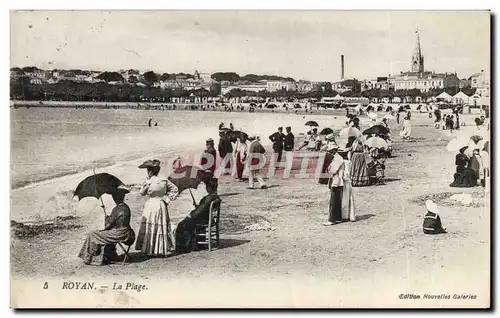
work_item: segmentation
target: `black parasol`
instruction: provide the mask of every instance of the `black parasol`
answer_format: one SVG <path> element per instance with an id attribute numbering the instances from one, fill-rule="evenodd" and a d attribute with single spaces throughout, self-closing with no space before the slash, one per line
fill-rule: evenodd
<path id="1" fill-rule="evenodd" d="M 378 135 L 383 135 L 388 133 L 389 131 L 387 128 L 381 125 L 375 125 L 363 131 L 363 135 L 369 135 L 373 134 Z"/>
<path id="2" fill-rule="evenodd" d="M 331 128 L 327 127 L 327 128 L 322 129 L 319 134 L 322 135 L 329 135 L 334 133 L 334 132 Z"/>
<path id="3" fill-rule="evenodd" d="M 86 197 L 94 197 L 99 199 L 104 193 L 111 194 L 117 191 L 120 186 L 124 186 L 124 183 L 116 177 L 110 174 L 106 173 L 98 173 L 90 176 L 81 181 L 74 192 L 74 196 L 77 196 L 79 200 Z"/>
<path id="4" fill-rule="evenodd" d="M 247 133 L 244 132 L 239 130 L 236 130 L 229 133 L 227 134 L 230 135 L 231 141 L 234 142 L 236 141 L 236 138 L 238 138 L 241 140 L 248 140 L 249 137 Z"/>
<path id="5" fill-rule="evenodd" d="M 187 165 L 186 166 L 180 167 L 174 170 L 172 174 L 168 178 L 178 189 L 178 194 L 182 193 L 185 189 L 196 189 L 201 182 L 203 182 L 206 184 L 213 180 L 213 176 L 212 172 L 203 169 L 199 167 Z M 192 199 L 195 206 L 196 204 L 194 197 L 191 192 Z"/>
<path id="6" fill-rule="evenodd" d="M 308 121 L 304 124 L 307 126 L 319 127 L 319 124 L 315 121 Z"/>

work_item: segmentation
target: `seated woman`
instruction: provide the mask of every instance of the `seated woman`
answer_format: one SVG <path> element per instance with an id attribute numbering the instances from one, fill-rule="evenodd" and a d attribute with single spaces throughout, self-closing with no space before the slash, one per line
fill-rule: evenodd
<path id="1" fill-rule="evenodd" d="M 381 152 L 379 148 L 372 148 L 367 159 L 367 167 L 368 175 L 370 179 L 370 184 L 377 185 L 384 184 L 385 174 L 385 154 Z"/>
<path id="2" fill-rule="evenodd" d="M 129 191 L 125 189 L 119 189 L 111 195 L 117 206 L 112 211 L 111 215 L 105 217 L 105 226 L 104 230 L 94 230 L 89 233 L 77 257 L 83 258 L 85 264 L 90 265 L 93 261 L 93 257 L 101 255 L 101 247 L 105 246 L 100 266 L 107 263 L 117 258 L 115 247 L 116 243 L 127 242 L 132 244 L 135 239 L 135 234 L 130 225 L 131 212 L 129 206 L 124 203 L 125 196 Z"/>
<path id="3" fill-rule="evenodd" d="M 477 181 L 476 172 L 472 169 L 467 167 L 469 164 L 470 159 L 464 152 L 468 147 L 466 146 L 461 148 L 456 156 L 455 165 L 456 163 L 456 172 L 454 175 L 454 181 L 450 185 L 450 187 L 473 187 L 477 185 Z"/>
<path id="4" fill-rule="evenodd" d="M 352 164 L 351 167 L 351 172 L 350 174 L 352 187 L 368 186 L 370 183 L 367 168 L 367 163 L 366 161 L 367 157 L 364 150 L 364 146 L 361 140 L 353 138 L 355 140 L 351 143 L 349 141 L 346 147 L 350 147 L 350 159 Z"/>
<path id="5" fill-rule="evenodd" d="M 196 242 L 195 232 L 195 228 L 197 224 L 208 222 L 210 207 L 211 203 L 220 199 L 217 193 L 217 184 L 216 179 L 210 179 L 205 185 L 207 195 L 203 197 L 195 207 L 195 209 L 189 212 L 187 216 L 176 226 L 174 230 L 176 249 L 176 253 L 188 253 L 199 248 Z M 198 187 L 204 186 L 202 182 Z"/>

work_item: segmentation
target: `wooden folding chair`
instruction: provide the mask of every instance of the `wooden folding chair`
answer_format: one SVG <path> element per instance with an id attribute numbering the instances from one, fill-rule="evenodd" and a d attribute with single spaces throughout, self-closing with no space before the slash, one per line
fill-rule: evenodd
<path id="1" fill-rule="evenodd" d="M 195 228 L 195 232 L 197 244 L 202 245 L 208 245 L 208 250 L 211 251 L 214 244 L 218 248 L 220 243 L 219 224 L 221 200 L 219 199 L 212 202 L 210 206 L 208 223 L 202 224 L 197 224 Z"/>
<path id="2" fill-rule="evenodd" d="M 122 266 L 125 265 L 126 262 L 128 258 L 130 258 L 129 252 L 132 245 L 134 244 L 136 236 L 135 237 L 135 233 L 132 229 L 132 234 L 130 238 L 126 241 L 117 243 L 120 247 L 123 250 L 124 254 L 122 265 Z M 124 246 L 124 245 L 127 247 L 126 249 Z"/>

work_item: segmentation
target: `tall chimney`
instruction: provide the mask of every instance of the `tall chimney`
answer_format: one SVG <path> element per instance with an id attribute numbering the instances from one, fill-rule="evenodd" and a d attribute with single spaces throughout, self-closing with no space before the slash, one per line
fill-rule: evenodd
<path id="1" fill-rule="evenodd" d="M 344 77 L 344 55 L 341 55 L 341 78 L 343 81 Z"/>

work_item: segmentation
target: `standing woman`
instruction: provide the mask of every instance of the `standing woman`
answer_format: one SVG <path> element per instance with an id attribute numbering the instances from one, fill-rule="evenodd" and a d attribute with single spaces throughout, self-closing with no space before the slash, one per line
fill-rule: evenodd
<path id="1" fill-rule="evenodd" d="M 342 149 L 342 151 L 339 150 L 339 154 L 344 160 L 344 167 L 343 180 L 344 182 L 342 194 L 342 220 L 348 220 L 353 222 L 356 221 L 354 201 L 354 197 L 351 184 L 350 176 L 351 166 L 351 162 L 349 157 L 349 153 L 347 149 Z"/>
<path id="2" fill-rule="evenodd" d="M 403 123 L 403 127 L 400 133 L 400 135 L 404 140 L 410 139 L 411 135 L 412 128 L 411 126 L 410 117 L 406 116 L 408 117 L 405 117 Z"/>
<path id="3" fill-rule="evenodd" d="M 175 243 L 173 239 L 168 210 L 168 204 L 171 200 L 175 200 L 178 193 L 178 189 L 173 183 L 166 179 L 160 178 L 158 176 L 160 169 L 160 160 L 148 160 L 138 167 L 147 169 L 147 179 L 143 184 L 140 190 L 140 194 L 150 196 L 145 204 L 136 243 L 136 249 L 147 255 L 163 257 L 171 255 L 175 248 Z"/>
<path id="4" fill-rule="evenodd" d="M 357 187 L 366 186 L 370 185 L 370 180 L 368 174 L 366 156 L 365 156 L 363 143 L 358 138 L 352 142 L 350 157 L 351 159 L 351 171 L 350 175 L 351 183 L 352 187 Z"/>

